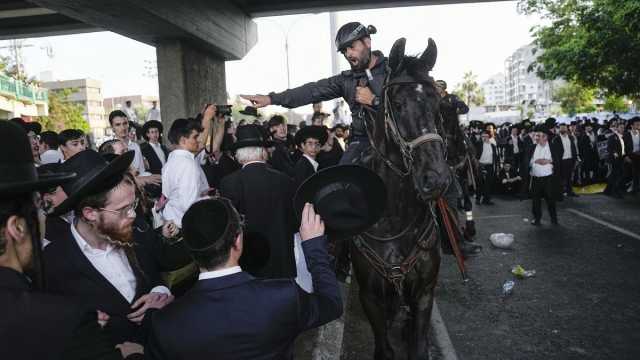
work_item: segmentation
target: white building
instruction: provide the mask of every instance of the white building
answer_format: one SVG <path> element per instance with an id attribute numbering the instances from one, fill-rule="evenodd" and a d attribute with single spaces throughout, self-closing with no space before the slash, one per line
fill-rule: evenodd
<path id="1" fill-rule="evenodd" d="M 483 91 L 485 99 L 485 103 L 484 104 L 488 111 L 497 111 L 501 107 L 503 107 L 507 104 L 505 98 L 505 76 L 502 72 L 494 75 L 480 85 Z"/>
<path id="2" fill-rule="evenodd" d="M 535 70 L 529 71 L 530 67 L 542 50 L 537 48 L 533 44 L 522 47 L 518 49 L 509 57 L 505 61 L 505 100 L 507 104 L 515 107 L 522 106 L 525 108 L 534 109 L 538 112 L 544 112 L 548 111 L 552 104 L 553 92 L 565 83 L 561 80 L 543 80 L 536 75 Z"/>

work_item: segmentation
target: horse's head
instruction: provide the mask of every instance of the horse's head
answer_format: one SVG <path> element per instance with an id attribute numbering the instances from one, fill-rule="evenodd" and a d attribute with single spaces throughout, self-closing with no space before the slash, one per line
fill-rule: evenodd
<path id="1" fill-rule="evenodd" d="M 391 127 L 393 140 L 399 148 L 406 170 L 411 172 L 414 184 L 421 198 L 425 200 L 432 199 L 440 195 L 446 188 L 450 181 L 449 170 L 445 158 L 441 118 L 439 110 L 439 99 L 433 79 L 429 76 L 429 72 L 435 64 L 437 53 L 435 42 L 429 38 L 427 49 L 419 57 L 405 56 L 404 52 L 406 39 L 402 38 L 396 41 L 389 55 L 388 74 L 383 100 L 387 114 L 387 127 Z M 396 133 L 393 128 L 398 128 Z"/>

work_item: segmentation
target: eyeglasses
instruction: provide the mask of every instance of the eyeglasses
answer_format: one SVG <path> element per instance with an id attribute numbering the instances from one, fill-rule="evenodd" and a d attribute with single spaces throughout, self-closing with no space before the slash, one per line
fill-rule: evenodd
<path id="1" fill-rule="evenodd" d="M 137 214 L 136 213 L 135 211 L 139 204 L 139 200 L 140 199 L 136 198 L 133 203 L 128 206 L 122 208 L 117 210 L 113 210 L 104 208 L 100 208 L 97 210 L 104 211 L 114 213 L 119 215 L 122 217 L 126 217 L 128 216 L 133 217 Z"/>

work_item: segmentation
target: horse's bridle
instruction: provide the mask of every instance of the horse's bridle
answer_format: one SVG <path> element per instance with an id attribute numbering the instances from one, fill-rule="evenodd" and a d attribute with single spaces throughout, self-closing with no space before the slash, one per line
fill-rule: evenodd
<path id="1" fill-rule="evenodd" d="M 435 133 L 426 133 L 412 140 L 408 141 L 400 134 L 395 116 L 388 93 L 390 88 L 394 86 L 421 85 L 430 85 L 425 81 L 407 81 L 389 82 L 390 75 L 387 75 L 383 86 L 384 112 L 384 116 L 385 130 L 391 132 L 391 137 L 400 150 L 403 159 L 404 171 L 399 168 L 389 159 L 376 148 L 373 143 L 371 134 L 368 135 L 372 146 L 378 154 L 389 167 L 401 177 L 405 177 L 411 173 L 414 161 L 413 154 L 414 150 L 425 143 L 432 142 L 438 142 L 442 143 L 446 152 L 445 140 L 438 134 L 437 127 Z M 370 117 L 374 120 L 372 115 L 369 113 Z M 437 115 L 441 116 L 439 110 Z M 365 128 L 367 123 L 365 120 Z"/>

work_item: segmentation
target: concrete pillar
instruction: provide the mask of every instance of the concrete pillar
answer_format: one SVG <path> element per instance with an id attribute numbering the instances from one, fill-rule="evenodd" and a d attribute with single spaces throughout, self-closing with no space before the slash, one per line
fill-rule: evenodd
<path id="1" fill-rule="evenodd" d="M 220 58 L 215 57 L 208 53 L 196 48 L 181 40 L 163 41 L 156 46 L 161 115 L 166 137 L 173 121 L 179 118 L 194 117 L 202 108 L 205 103 L 226 104 L 227 100 L 225 70 L 225 62 Z"/>

